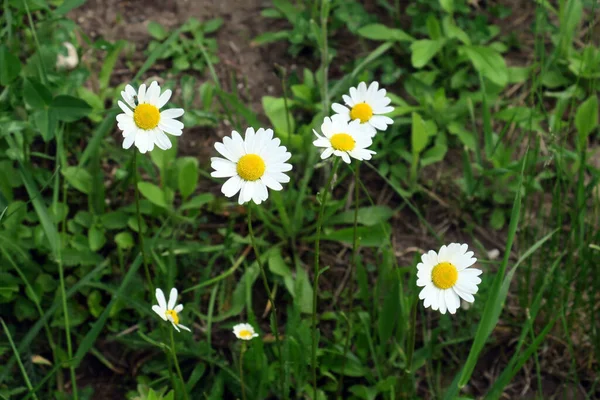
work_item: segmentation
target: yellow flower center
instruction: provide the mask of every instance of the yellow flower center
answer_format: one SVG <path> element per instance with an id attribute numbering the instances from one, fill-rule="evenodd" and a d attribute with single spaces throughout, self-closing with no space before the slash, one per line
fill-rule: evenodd
<path id="1" fill-rule="evenodd" d="M 168 317 L 166 318 L 171 317 L 172 320 L 174 324 L 178 325 L 179 323 L 179 318 L 177 312 L 173 310 L 168 310 L 164 312 L 166 313 L 164 314 Z"/>
<path id="2" fill-rule="evenodd" d="M 448 289 L 454 286 L 458 278 L 458 272 L 456 267 L 452 264 L 448 262 L 443 262 L 438 264 L 433 268 L 432 273 L 432 280 L 435 286 L 441 289 Z"/>
<path id="3" fill-rule="evenodd" d="M 354 149 L 356 143 L 353 137 L 348 134 L 344 133 L 337 133 L 332 136 L 330 140 L 332 147 L 337 150 L 344 151 L 350 151 Z"/>
<path id="4" fill-rule="evenodd" d="M 160 113 L 157 107 L 153 105 L 144 103 L 139 105 L 134 109 L 133 116 L 135 124 L 140 128 L 146 130 L 154 129 L 158 125 L 160 118 Z"/>
<path id="5" fill-rule="evenodd" d="M 255 181 L 261 178 L 265 172 L 266 166 L 263 158 L 256 154 L 247 154 L 240 158 L 237 164 L 237 172 L 239 176 L 243 179 L 247 181 Z"/>
<path id="6" fill-rule="evenodd" d="M 240 338 L 245 339 L 250 339 L 252 336 L 252 332 L 251 332 L 248 330 L 241 330 L 239 333 Z"/>
<path id="7" fill-rule="evenodd" d="M 368 122 L 373 115 L 373 111 L 370 105 L 366 103 L 358 103 L 351 109 L 350 114 L 352 120 L 359 119 L 363 123 Z"/>

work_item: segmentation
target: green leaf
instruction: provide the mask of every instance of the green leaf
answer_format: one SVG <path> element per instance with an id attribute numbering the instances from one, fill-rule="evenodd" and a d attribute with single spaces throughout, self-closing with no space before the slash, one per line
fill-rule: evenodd
<path id="1" fill-rule="evenodd" d="M 424 152 L 421 159 L 421 165 L 424 166 L 439 162 L 443 160 L 446 154 L 448 149 L 447 145 L 440 143 L 436 143 L 436 145 Z"/>
<path id="2" fill-rule="evenodd" d="M 598 125 L 598 99 L 596 94 L 592 94 L 586 101 L 581 104 L 577 110 L 575 118 L 575 125 L 578 133 L 579 143 L 583 146 L 586 142 L 588 136 Z"/>
<path id="3" fill-rule="evenodd" d="M 202 28 L 205 34 L 206 33 L 212 33 L 216 31 L 222 26 L 224 22 L 222 18 L 214 18 L 204 23 Z"/>
<path id="4" fill-rule="evenodd" d="M 64 0 L 61 5 L 57 8 L 56 7 L 55 13 L 59 14 L 60 15 L 65 15 L 70 11 L 83 5 L 88 0 Z"/>
<path id="5" fill-rule="evenodd" d="M 198 166 L 198 162 L 196 158 L 186 157 L 187 158 L 180 159 L 179 163 L 178 186 L 183 198 L 187 198 L 193 193 L 196 188 L 198 181 L 199 175 Z"/>
<path id="6" fill-rule="evenodd" d="M 414 112 L 412 114 L 412 123 L 411 138 L 412 152 L 414 156 L 420 154 L 427 145 L 429 139 L 429 135 L 427 133 L 424 122 L 421 116 L 418 113 Z"/>
<path id="7" fill-rule="evenodd" d="M 0 85 L 4 86 L 10 83 L 18 76 L 22 66 L 20 61 L 17 57 L 10 53 L 8 48 L 4 45 L 0 45 Z"/>
<path id="8" fill-rule="evenodd" d="M 92 177 L 90 173 L 85 169 L 80 167 L 74 166 L 70 166 L 62 170 L 62 173 L 68 183 L 76 189 L 86 194 L 90 194 L 92 187 Z"/>
<path id="9" fill-rule="evenodd" d="M 33 113 L 32 118 L 44 141 L 48 142 L 54 138 L 56 130 L 58 126 L 58 120 L 56 114 L 50 109 L 38 109 Z"/>
<path id="10" fill-rule="evenodd" d="M 277 98 L 269 96 L 264 96 L 262 99 L 263 108 L 272 125 L 276 133 L 280 135 L 288 135 L 288 120 L 290 127 L 290 134 L 294 133 L 295 127 L 295 121 L 288 109 L 286 114 L 285 102 L 283 98 Z M 291 107 L 291 100 L 288 99 L 288 107 Z"/>
<path id="11" fill-rule="evenodd" d="M 452 14 L 454 11 L 454 1 L 452 0 L 439 0 L 440 5 L 443 10 L 450 14 Z"/>
<path id="12" fill-rule="evenodd" d="M 198 209 L 202 207 L 202 206 L 211 202 L 214 200 L 214 195 L 210 193 L 206 193 L 194 197 L 182 205 L 180 208 L 181 211 L 191 209 Z"/>
<path id="13" fill-rule="evenodd" d="M 164 208 L 168 208 L 169 204 L 167 201 L 167 197 L 165 192 L 159 187 L 151 183 L 147 182 L 138 182 L 138 188 L 141 194 L 147 199 L 154 204 L 160 207 Z"/>
<path id="14" fill-rule="evenodd" d="M 357 222 L 362 225 L 369 226 L 374 226 L 383 223 L 390 219 L 393 214 L 393 210 L 386 206 L 376 205 L 378 206 L 372 206 L 359 208 L 357 218 Z M 353 224 L 354 220 L 354 210 L 349 210 L 336 215 L 328 220 L 327 221 L 327 225 L 342 224 Z"/>
<path id="15" fill-rule="evenodd" d="M 103 231 L 92 225 L 88 232 L 88 239 L 89 245 L 91 250 L 95 252 L 99 250 L 103 247 L 106 242 L 106 238 Z"/>
<path id="16" fill-rule="evenodd" d="M 419 40 L 412 43 L 410 47 L 412 53 L 411 58 L 411 62 L 414 67 L 419 69 L 423 67 L 441 50 L 445 43 L 445 39 L 439 39 L 437 40 Z"/>
<path id="17" fill-rule="evenodd" d="M 94 290 L 88 295 L 87 300 L 88 309 L 94 318 L 98 318 L 104 309 L 105 308 L 101 305 L 102 295 L 98 290 Z"/>
<path id="18" fill-rule="evenodd" d="M 160 41 L 164 40 L 168 35 L 168 31 L 159 23 L 154 21 L 150 21 L 147 28 L 148 29 L 148 33 L 155 39 L 156 39 Z"/>
<path id="19" fill-rule="evenodd" d="M 23 86 L 23 97 L 27 105 L 32 108 L 44 108 L 50 104 L 52 100 L 52 94 L 43 84 L 36 80 L 32 79 L 25 79 Z"/>
<path id="20" fill-rule="evenodd" d="M 127 225 L 127 219 L 128 217 L 126 213 L 122 211 L 117 211 L 113 212 L 108 212 L 102 215 L 101 218 L 102 225 L 107 229 L 124 229 Z"/>
<path id="21" fill-rule="evenodd" d="M 415 39 L 404 31 L 400 29 L 390 28 L 382 24 L 375 23 L 373 24 L 369 24 L 362 27 L 358 30 L 358 34 L 361 36 L 371 40 L 388 41 L 392 40 L 395 41 L 414 41 Z"/>
<path id="22" fill-rule="evenodd" d="M 508 82 L 508 70 L 503 57 L 497 52 L 489 47 L 479 46 L 465 46 L 467 45 L 459 47 L 470 60 L 476 70 L 491 81 L 501 87 L 504 87 Z"/>
<path id="23" fill-rule="evenodd" d="M 495 208 L 492 213 L 491 217 L 490 218 L 490 225 L 491 225 L 493 229 L 498 230 L 502 229 L 505 223 L 505 215 L 503 210 L 499 208 Z"/>
<path id="24" fill-rule="evenodd" d="M 101 91 L 105 90 L 109 87 L 110 83 L 110 78 L 114 69 L 116 63 L 119 57 L 121 51 L 127 42 L 124 40 L 118 40 L 112 47 L 105 57 L 98 78 L 99 86 Z"/>
<path id="25" fill-rule="evenodd" d="M 172 147 L 166 150 L 157 149 L 151 152 L 150 153 L 150 157 L 155 164 L 159 169 L 162 176 L 164 176 L 171 163 L 175 160 L 177 152 L 177 141 L 171 140 L 171 135 L 167 135 L 172 144 Z"/>
<path id="26" fill-rule="evenodd" d="M 132 235 L 128 232 L 121 232 L 116 235 L 115 236 L 114 240 L 118 247 L 122 249 L 129 249 L 133 248 L 134 244 L 134 240 Z"/>
<path id="27" fill-rule="evenodd" d="M 391 230 L 388 224 L 381 224 L 373 226 L 365 226 L 357 228 L 357 234 L 359 239 L 359 243 L 361 246 L 372 247 L 379 247 L 386 243 L 387 243 L 389 234 Z M 351 245 L 353 242 L 354 234 L 354 230 L 353 226 L 348 228 L 340 229 L 324 235 L 321 239 L 326 240 L 337 241 Z"/>
<path id="28" fill-rule="evenodd" d="M 75 97 L 67 95 L 59 95 L 52 100 L 51 107 L 59 120 L 67 122 L 72 122 L 86 116 L 91 112 L 92 108 L 87 102 Z"/>
<path id="29" fill-rule="evenodd" d="M 270 32 L 266 32 L 257 36 L 252 40 L 251 45 L 257 46 L 275 42 L 288 39 L 287 38 L 291 35 L 291 31 L 287 30 L 279 30 L 281 31 Z"/>

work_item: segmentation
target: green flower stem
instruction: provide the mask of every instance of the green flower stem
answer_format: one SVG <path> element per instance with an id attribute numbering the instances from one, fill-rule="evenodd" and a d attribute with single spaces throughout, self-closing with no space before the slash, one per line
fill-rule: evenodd
<path id="1" fill-rule="evenodd" d="M 172 355 L 176 369 L 181 385 L 181 389 L 183 393 L 186 400 L 190 400 L 187 392 L 186 386 L 179 364 L 176 351 L 173 330 L 174 332 L 174 328 L 171 328 L 170 331 L 171 349 Z"/>
<path id="2" fill-rule="evenodd" d="M 346 367 L 347 356 L 345 355 L 349 352 L 352 323 L 352 316 L 354 309 L 354 286 L 355 282 L 354 275 L 357 268 L 358 258 L 358 232 L 357 227 L 359 203 L 360 171 L 360 161 L 357 161 L 355 169 L 354 188 L 354 204 L 355 208 L 354 213 L 353 240 L 352 262 L 349 280 L 350 282 L 350 286 L 347 292 L 347 302 L 349 303 L 348 322 L 348 326 L 344 346 L 342 364 L 336 398 L 340 397 L 343 384 L 345 367 Z"/>
<path id="3" fill-rule="evenodd" d="M 247 216 L 248 218 L 248 227 L 252 246 L 254 250 L 257 263 L 258 263 L 267 296 L 272 306 L 273 325 L 271 325 L 273 334 L 274 334 L 277 348 L 280 371 L 280 377 L 279 382 L 280 384 L 281 398 L 286 398 L 283 381 L 284 381 L 284 374 L 281 343 L 279 336 L 279 330 L 277 318 L 277 309 L 274 297 L 270 288 L 268 282 L 262 261 L 261 261 L 252 225 L 252 219 L 251 215 L 252 205 L 249 204 Z"/>
<path id="4" fill-rule="evenodd" d="M 151 300 L 154 295 L 155 289 L 151 277 L 149 267 L 147 261 L 145 250 L 142 228 L 142 220 L 141 216 L 140 207 L 137 170 L 137 149 L 134 149 L 134 152 L 132 164 L 132 171 L 134 179 L 135 191 L 135 199 L 137 219 L 138 231 L 138 236 L 140 244 L 142 258 L 147 282 L 150 289 L 151 296 L 150 294 Z"/>
<path id="5" fill-rule="evenodd" d="M 239 363 L 240 375 L 240 380 L 242 395 L 242 400 L 246 400 L 245 386 L 244 382 L 244 378 L 243 357 L 246 350 L 246 343 L 244 342 L 243 341 L 242 346 L 240 353 Z"/>
<path id="6" fill-rule="evenodd" d="M 312 363 L 313 393 L 314 391 L 313 399 L 317 399 L 317 348 L 318 344 L 317 335 L 317 313 L 318 291 L 318 282 L 320 271 L 319 265 L 320 259 L 320 240 L 324 211 L 327 199 L 327 195 L 339 165 L 340 158 L 336 157 L 333 167 L 328 178 L 327 183 L 323 190 L 317 223 L 317 228 L 315 248 L 314 271 L 313 296 L 312 334 Z"/>

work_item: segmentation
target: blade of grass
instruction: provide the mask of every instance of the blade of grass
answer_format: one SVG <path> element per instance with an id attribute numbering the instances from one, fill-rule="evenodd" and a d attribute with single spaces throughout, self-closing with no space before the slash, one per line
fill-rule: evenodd
<path id="1" fill-rule="evenodd" d="M 19 352 L 16 347 L 7 326 L 6 325 L 3 318 L 0 317 L 0 322 L 9 341 L 14 354 L 26 384 L 29 390 L 29 393 L 33 393 L 33 397 L 37 400 L 37 396 L 34 391 L 31 383 L 27 373 L 21 360 Z"/>

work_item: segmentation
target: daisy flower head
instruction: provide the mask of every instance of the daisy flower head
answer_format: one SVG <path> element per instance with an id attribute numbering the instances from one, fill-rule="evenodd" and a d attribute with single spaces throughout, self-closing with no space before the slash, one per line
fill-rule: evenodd
<path id="1" fill-rule="evenodd" d="M 119 100 L 118 104 L 123 112 L 116 117 L 118 128 L 122 130 L 124 139 L 123 144 L 123 149 L 129 149 L 134 143 L 142 154 L 153 150 L 155 145 L 165 151 L 173 146 L 165 133 L 180 137 L 184 124 L 176 119 L 184 114 L 184 110 L 180 108 L 169 109 L 161 112 L 160 110 L 170 99 L 172 91 L 168 89 L 161 93 L 161 89 L 157 82 L 153 81 L 148 88 L 142 83 L 137 92 L 129 83 L 121 93 L 125 103 Z"/>
<path id="2" fill-rule="evenodd" d="M 468 244 L 453 243 L 441 247 L 438 253 L 432 250 L 422 255 L 421 261 L 417 266 L 417 286 L 423 287 L 418 297 L 424 301 L 424 308 L 430 307 L 434 310 L 439 310 L 443 315 L 448 311 L 453 315 L 460 306 L 460 298 L 470 303 L 474 302 L 474 295 L 478 290 L 478 284 L 482 282 L 479 276 L 483 271 L 470 267 L 477 261 L 472 251 L 468 251 Z"/>
<path id="3" fill-rule="evenodd" d="M 247 323 L 242 323 L 235 325 L 233 328 L 233 332 L 238 339 L 245 340 L 247 341 L 259 336 L 255 331 L 252 325 L 251 325 Z"/>
<path id="4" fill-rule="evenodd" d="M 192 332 L 189 328 L 179 323 L 179 314 L 184 308 L 182 304 L 176 305 L 178 294 L 177 288 L 172 288 L 170 292 L 168 303 L 167 304 L 163 291 L 157 287 L 155 295 L 159 305 L 152 305 L 152 310 L 160 316 L 165 321 L 170 321 L 174 328 L 180 333 L 180 328 Z"/>
<path id="5" fill-rule="evenodd" d="M 379 85 L 377 81 L 373 81 L 367 88 L 366 82 L 361 82 L 357 87 L 351 87 L 349 91 L 349 95 L 342 95 L 345 105 L 334 103 L 331 108 L 339 115 L 343 116 L 346 120 L 359 120 L 361 124 L 372 138 L 378 131 L 385 131 L 388 125 L 394 123 L 392 119 L 383 115 L 395 110 L 390 105 L 391 99 L 387 97 L 385 89 L 379 89 Z"/>
<path id="6" fill-rule="evenodd" d="M 281 145 L 280 139 L 273 137 L 273 130 L 260 128 L 256 131 L 251 127 L 246 130 L 244 139 L 238 132 L 233 131 L 231 137 L 225 137 L 222 142 L 215 143 L 215 149 L 225 158 L 217 157 L 211 157 L 211 166 L 214 170 L 210 175 L 219 178 L 229 178 L 222 186 L 222 193 L 227 197 L 232 197 L 239 192 L 238 204 L 243 204 L 251 200 L 259 205 L 268 198 L 267 188 L 278 191 L 283 189 L 282 183 L 287 183 L 291 179 L 284 173 L 292 170 L 292 165 L 286 162 L 291 156 L 286 147 Z"/>
<path id="7" fill-rule="evenodd" d="M 372 155 L 376 152 L 367 149 L 372 143 L 372 139 L 368 132 L 363 129 L 359 120 L 348 121 L 347 119 L 336 115 L 331 118 L 327 116 L 321 126 L 322 136 L 315 130 L 312 130 L 318 138 L 312 143 L 317 147 L 325 148 L 321 154 L 321 159 L 326 159 L 332 155 L 341 157 L 343 161 L 349 164 L 351 162 L 350 157 L 360 160 L 370 160 Z"/>

